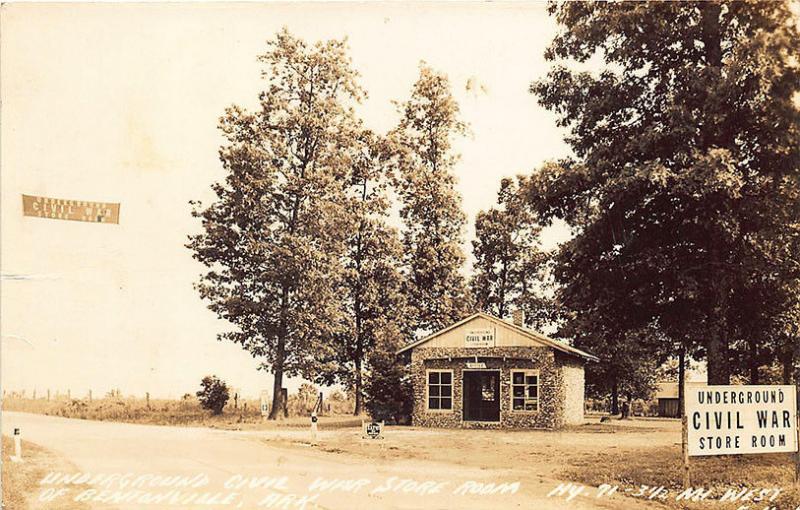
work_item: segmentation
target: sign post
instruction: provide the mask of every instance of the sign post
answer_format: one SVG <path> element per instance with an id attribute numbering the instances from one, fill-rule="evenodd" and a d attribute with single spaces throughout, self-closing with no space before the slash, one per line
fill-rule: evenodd
<path id="1" fill-rule="evenodd" d="M 686 490 L 691 486 L 690 478 L 690 472 L 688 446 L 688 430 L 687 423 L 688 425 L 687 415 L 682 416 L 682 447 L 683 481 L 683 485 Z"/>
<path id="2" fill-rule="evenodd" d="M 14 462 L 23 462 L 21 450 L 21 437 L 20 428 L 14 428 L 14 432 L 13 435 L 14 439 L 15 455 L 10 458 Z"/>
<path id="3" fill-rule="evenodd" d="M 796 420 L 797 436 L 798 449 L 795 454 L 795 484 L 796 488 L 800 489 L 800 415 L 798 415 Z"/>
<path id="4" fill-rule="evenodd" d="M 376 422 L 368 422 L 362 421 L 362 439 L 384 439 L 383 433 L 384 425 L 384 421 Z"/>
<path id="5" fill-rule="evenodd" d="M 262 420 L 266 420 L 269 412 L 269 394 L 267 390 L 262 390 L 260 393 L 260 409 Z"/>
<path id="6" fill-rule="evenodd" d="M 311 425 L 312 445 L 316 445 L 318 442 L 318 419 L 316 411 L 313 411 L 311 415 Z"/>
<path id="7" fill-rule="evenodd" d="M 318 417 L 317 415 L 318 411 L 321 412 L 322 403 L 323 399 L 323 393 L 319 392 L 318 398 L 312 411 L 311 416 L 311 423 L 312 445 L 318 445 Z"/>

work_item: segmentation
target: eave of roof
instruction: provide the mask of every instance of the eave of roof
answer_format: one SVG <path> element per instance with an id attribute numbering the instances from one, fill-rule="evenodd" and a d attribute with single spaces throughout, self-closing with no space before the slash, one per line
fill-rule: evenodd
<path id="1" fill-rule="evenodd" d="M 492 315 L 482 312 L 477 312 L 449 326 L 400 349 L 395 353 L 400 354 L 417 347 L 433 339 L 478 317 L 480 317 L 490 321 L 510 328 L 518 332 L 524 336 L 537 342 L 553 348 L 564 353 L 580 357 L 592 361 L 599 361 L 598 357 L 564 343 L 550 338 L 542 334 L 503 320 Z"/>

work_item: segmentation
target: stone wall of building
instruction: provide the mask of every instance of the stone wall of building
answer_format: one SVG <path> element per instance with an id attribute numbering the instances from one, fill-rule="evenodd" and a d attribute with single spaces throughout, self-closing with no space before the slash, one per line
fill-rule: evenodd
<path id="1" fill-rule="evenodd" d="M 565 393 L 563 418 L 566 425 L 578 425 L 584 423 L 585 381 L 584 364 L 572 357 L 557 354 L 556 357 L 557 364 L 561 367 Z"/>
<path id="2" fill-rule="evenodd" d="M 564 404 L 566 396 L 561 360 L 551 348 L 543 347 L 446 348 L 442 347 L 418 347 L 411 352 L 411 371 L 413 379 L 414 399 L 413 424 L 417 426 L 458 428 L 557 428 L 564 424 Z M 467 362 L 474 362 L 476 357 L 486 365 L 486 370 L 500 369 L 500 423 L 462 421 L 463 394 L 463 373 Z M 539 369 L 539 410 L 532 412 L 511 412 L 511 373 L 513 369 Z M 427 410 L 426 391 L 426 374 L 429 369 L 453 370 L 453 405 L 451 411 Z"/>

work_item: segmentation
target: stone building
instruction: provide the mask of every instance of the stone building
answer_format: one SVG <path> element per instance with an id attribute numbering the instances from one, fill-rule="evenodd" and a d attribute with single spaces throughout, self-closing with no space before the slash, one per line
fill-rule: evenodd
<path id="1" fill-rule="evenodd" d="M 417 426 L 464 428 L 554 428 L 583 422 L 584 402 L 584 363 L 599 361 L 592 355 L 524 327 L 521 313 L 516 313 L 513 324 L 485 313 L 476 313 L 459 322 L 405 347 L 398 352 L 410 366 L 413 379 L 413 424 Z"/>

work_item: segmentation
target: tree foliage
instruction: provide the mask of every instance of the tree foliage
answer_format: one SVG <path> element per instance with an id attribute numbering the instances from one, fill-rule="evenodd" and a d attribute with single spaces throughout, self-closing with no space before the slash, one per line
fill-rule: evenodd
<path id="1" fill-rule="evenodd" d="M 367 374 L 365 387 L 366 399 L 366 409 L 373 420 L 400 424 L 409 423 L 411 418 L 413 399 L 411 380 L 408 365 L 398 358 L 396 351 L 403 346 L 404 333 L 398 329 L 394 331 L 385 330 L 374 346 L 370 359 L 370 366 Z"/>
<path id="2" fill-rule="evenodd" d="M 748 336 L 748 298 L 756 288 L 772 294 L 765 282 L 796 285 L 797 251 L 788 249 L 798 237 L 798 166 L 800 135 L 795 97 L 800 87 L 796 23 L 785 2 L 571 2 L 551 5 L 551 12 L 563 28 L 547 51 L 547 59 L 563 61 L 530 87 L 542 104 L 559 115 L 559 125 L 567 128 L 574 157 L 544 167 L 536 176 L 530 201 L 543 218 L 565 218 L 577 235 L 561 250 L 556 263 L 556 277 L 562 286 L 560 298 L 575 315 L 584 317 L 583 337 L 601 336 L 622 341 L 630 332 L 655 327 L 662 333 L 665 349 L 680 344 L 708 361 L 709 383 L 726 384 L 729 379 L 733 349 Z M 597 55 L 605 65 L 600 72 L 574 71 L 568 61 L 586 62 Z M 792 309 L 792 299 L 777 299 L 778 307 Z"/>
<path id="3" fill-rule="evenodd" d="M 345 42 L 334 40 L 309 46 L 284 30 L 269 45 L 269 51 L 258 59 L 264 64 L 265 89 L 259 96 L 259 107 L 251 112 L 237 106 L 228 108 L 219 125 L 227 141 L 219 153 L 226 175 L 225 180 L 212 186 L 217 199 L 206 208 L 197 202 L 194 215 L 202 219 L 203 232 L 191 237 L 188 245 L 197 259 L 209 268 L 196 287 L 213 312 L 236 327 L 232 331 L 221 333 L 218 337 L 241 345 L 274 374 L 273 403 L 270 419 L 275 419 L 282 406 L 281 391 L 283 375 L 301 375 L 312 380 L 318 373 L 317 361 L 322 352 L 331 349 L 330 339 L 342 324 L 340 300 L 335 282 L 341 280 L 341 258 L 346 248 L 347 223 L 345 188 L 352 162 L 349 149 L 356 126 L 351 104 L 363 96 L 346 53 Z"/>
<path id="4" fill-rule="evenodd" d="M 405 283 L 404 290 L 412 316 L 412 324 L 417 329 L 429 332 L 440 329 L 464 316 L 471 309 L 464 276 L 460 272 L 465 261 L 462 245 L 465 216 L 461 208 L 461 199 L 455 188 L 456 181 L 453 170 L 458 158 L 452 147 L 453 138 L 466 133 L 466 125 L 459 119 L 459 107 L 452 95 L 447 77 L 423 64 L 409 99 L 399 105 L 401 120 L 396 129 L 390 134 L 395 143 L 398 155 L 396 189 L 401 201 L 400 215 L 404 225 L 402 240 L 404 252 Z"/>
<path id="5" fill-rule="evenodd" d="M 397 231 L 387 224 L 390 204 L 388 195 L 390 162 L 392 153 L 384 139 L 364 129 L 355 141 L 351 170 L 345 190 L 345 213 L 349 218 L 344 222 L 348 227 L 345 240 L 346 248 L 341 259 L 342 271 L 339 276 L 338 289 L 342 311 L 340 327 L 333 337 L 332 357 L 321 360 L 319 380 L 327 384 L 338 382 L 353 390 L 355 401 L 354 415 L 361 415 L 363 408 L 363 374 L 379 336 L 387 330 L 395 330 L 405 319 L 405 302 L 401 290 L 402 279 L 399 271 L 402 255 L 402 249 Z"/>
<path id="6" fill-rule="evenodd" d="M 527 178 L 519 175 L 516 180 L 507 178 L 501 180 L 497 201 L 498 207 L 479 212 L 475 220 L 476 236 L 472 243 L 475 260 L 470 286 L 473 298 L 477 308 L 503 318 L 509 317 L 514 308 L 525 311 L 525 324 L 539 328 L 554 320 L 553 304 L 546 294 L 547 264 L 549 257 L 540 247 L 541 228 L 534 213 L 526 201 Z"/>
<path id="7" fill-rule="evenodd" d="M 221 414 L 224 407 L 229 399 L 229 390 L 226 383 L 216 376 L 210 375 L 203 378 L 201 382 L 201 389 L 196 394 L 201 405 L 205 409 L 209 409 L 216 415 Z"/>

